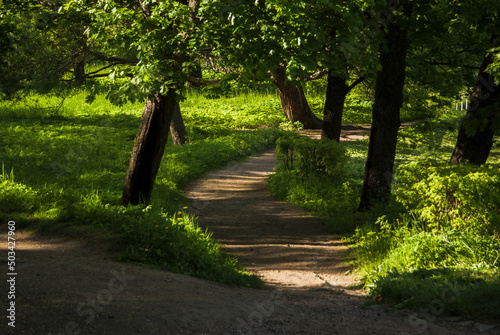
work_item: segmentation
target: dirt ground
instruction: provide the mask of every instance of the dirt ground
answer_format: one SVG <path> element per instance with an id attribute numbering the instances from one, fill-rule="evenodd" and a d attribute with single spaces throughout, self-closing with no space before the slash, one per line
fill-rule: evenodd
<path id="1" fill-rule="evenodd" d="M 370 305 L 364 291 L 351 288 L 358 281 L 347 264 L 347 247 L 324 226 L 320 219 L 306 215 L 299 209 L 273 199 L 266 189 L 266 178 L 276 164 L 273 152 L 268 151 L 239 164 L 235 164 L 191 184 L 186 191 L 191 203 L 189 209 L 199 216 L 199 224 L 213 231 L 228 253 L 238 256 L 242 265 L 262 276 L 269 288 L 262 290 L 248 289 L 214 283 L 145 266 L 117 262 L 109 252 L 107 239 L 96 235 L 91 238 L 82 235 L 82 239 L 36 235 L 24 230 L 16 231 L 16 249 L 17 273 L 15 286 L 16 328 L 7 327 L 6 310 L 8 306 L 7 243 L 1 243 L 4 279 L 1 286 L 2 316 L 0 334 L 264 334 L 500 334 L 500 326 L 490 322 L 476 322 L 463 317 L 436 316 L 429 312 L 412 313 L 378 305 Z M 0 234 L 6 242 L 6 226 L 4 221 Z"/>

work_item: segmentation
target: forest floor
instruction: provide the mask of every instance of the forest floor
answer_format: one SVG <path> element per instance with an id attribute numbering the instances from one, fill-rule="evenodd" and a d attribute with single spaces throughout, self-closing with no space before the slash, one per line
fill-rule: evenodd
<path id="1" fill-rule="evenodd" d="M 329 228 L 318 218 L 304 214 L 302 210 L 272 198 L 266 187 L 266 178 L 276 165 L 273 151 L 268 151 L 194 182 L 186 189 L 191 212 L 197 215 L 199 224 L 210 229 L 228 253 L 238 257 L 241 264 L 262 277 L 268 289 L 259 290 L 224 285 L 141 265 L 117 262 L 109 249 L 109 237 L 90 232 L 83 228 L 74 228 L 65 235 L 34 234 L 28 230 L 17 230 L 16 235 L 16 328 L 8 327 L 5 312 L 7 308 L 6 295 L 9 290 L 6 280 L 2 280 L 2 309 L 1 334 L 252 334 L 461 334 L 500 334 L 500 326 L 490 322 L 478 322 L 462 317 L 435 317 L 428 313 L 414 313 L 380 305 L 371 304 L 364 291 L 356 288 L 357 278 L 351 273 L 346 245 L 337 237 L 329 233 Z M 365 129 L 353 129 L 351 136 L 364 136 Z M 2 254 L 6 256 L 6 243 L 2 243 Z M 0 236 L 6 236 L 3 226 Z"/>

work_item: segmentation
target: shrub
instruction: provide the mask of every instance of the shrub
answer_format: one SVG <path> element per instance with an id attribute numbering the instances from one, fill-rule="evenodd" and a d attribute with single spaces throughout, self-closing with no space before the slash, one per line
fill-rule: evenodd
<path id="1" fill-rule="evenodd" d="M 347 152 L 343 145 L 335 141 L 327 140 L 318 141 L 291 133 L 281 137 L 276 142 L 276 154 L 279 161 L 286 171 L 296 170 L 302 174 L 308 174 L 318 172 L 325 173 L 331 175 L 341 175 L 344 167 L 348 160 Z"/>
<path id="2" fill-rule="evenodd" d="M 19 183 L 15 182 L 13 171 L 10 174 L 6 174 L 4 169 L 0 178 L 0 212 L 6 213 L 21 212 L 26 212 L 31 213 L 35 210 L 37 195 L 31 188 Z"/>
<path id="3" fill-rule="evenodd" d="M 418 161 L 401 166 L 398 171 L 398 186 L 396 191 L 397 199 L 405 205 L 408 210 L 416 214 L 432 228 L 439 229 L 444 226 L 473 231 L 483 234 L 500 233 L 500 180 L 497 167 L 488 165 L 480 167 L 462 164 L 453 166 L 438 164 L 431 161 Z"/>

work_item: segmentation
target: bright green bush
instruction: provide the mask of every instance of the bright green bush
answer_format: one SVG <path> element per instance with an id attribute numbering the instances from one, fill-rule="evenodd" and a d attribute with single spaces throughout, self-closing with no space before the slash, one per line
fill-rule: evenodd
<path id="1" fill-rule="evenodd" d="M 278 161 L 282 164 L 283 168 L 288 171 L 296 170 L 300 173 L 306 175 L 312 173 L 320 172 L 339 177 L 344 171 L 344 167 L 348 160 L 347 152 L 344 146 L 336 141 L 326 140 L 317 141 L 306 137 L 292 133 L 281 137 L 276 142 L 276 153 Z"/>
<path id="2" fill-rule="evenodd" d="M 332 221 L 332 228 L 339 233 L 351 232 L 356 223 L 350 216 L 359 200 L 360 176 L 356 168 L 353 173 L 349 154 L 345 145 L 334 141 L 317 141 L 292 133 L 288 134 L 277 139 L 277 157 L 279 162 L 274 174 L 269 177 L 268 184 L 272 194 L 279 199 L 299 206 L 317 215 L 328 218 L 335 217 Z"/>
<path id="3" fill-rule="evenodd" d="M 416 214 L 431 227 L 437 229 L 444 227 L 453 227 L 464 230 L 468 230 L 483 234 L 500 233 L 500 180 L 497 166 L 486 165 L 480 167 L 462 164 L 453 166 L 440 164 L 430 161 L 416 161 L 401 166 L 398 171 L 398 184 L 396 192 L 397 200 L 404 204 L 408 210 Z"/>
<path id="4" fill-rule="evenodd" d="M 0 176 L 0 212 L 6 213 L 21 212 L 25 212 L 32 213 L 36 207 L 37 193 L 29 187 L 20 183 L 15 182 L 13 171 L 9 174 L 6 174 L 4 170 Z"/>

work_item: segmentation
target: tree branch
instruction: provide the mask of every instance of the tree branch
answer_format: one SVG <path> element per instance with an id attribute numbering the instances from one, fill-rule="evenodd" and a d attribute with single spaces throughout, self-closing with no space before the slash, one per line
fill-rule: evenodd
<path id="1" fill-rule="evenodd" d="M 128 59 L 111 56 L 107 56 L 97 53 L 98 52 L 89 51 L 95 58 L 97 60 L 111 62 L 117 63 L 114 65 L 125 64 L 136 65 L 139 61 L 136 59 Z"/>
<path id="2" fill-rule="evenodd" d="M 447 62 L 436 62 L 427 60 L 424 62 L 430 65 L 441 66 L 445 66 L 456 67 L 456 64 L 454 64 Z M 477 66 L 466 65 L 462 65 L 462 67 L 470 69 L 478 70 L 481 68 Z"/>
<path id="3" fill-rule="evenodd" d="M 106 69 L 120 64 L 121 63 L 114 63 L 110 64 L 101 68 L 98 70 L 91 72 L 90 72 L 85 75 L 89 76 L 92 75 L 97 74 L 102 71 Z M 92 77 L 87 77 L 90 78 Z"/>
<path id="4" fill-rule="evenodd" d="M 307 81 L 316 80 L 320 79 L 327 75 L 329 71 L 327 70 L 322 70 L 313 74 L 308 77 L 303 79 L 302 81 L 307 82 Z"/>
<path id="5" fill-rule="evenodd" d="M 359 84 L 363 82 L 366 78 L 367 77 L 362 76 L 358 78 L 357 78 L 352 84 L 346 87 L 346 94 L 350 92 L 353 89 Z"/>

